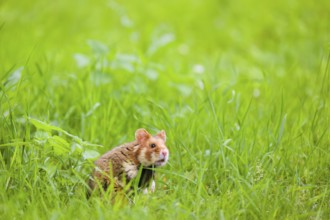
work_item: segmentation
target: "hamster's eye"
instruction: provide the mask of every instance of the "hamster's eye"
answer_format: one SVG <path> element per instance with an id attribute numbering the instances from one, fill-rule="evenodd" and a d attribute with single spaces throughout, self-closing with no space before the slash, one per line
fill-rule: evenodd
<path id="1" fill-rule="evenodd" d="M 150 145 L 151 148 L 155 148 L 156 146 L 157 145 L 153 143 L 151 144 Z"/>

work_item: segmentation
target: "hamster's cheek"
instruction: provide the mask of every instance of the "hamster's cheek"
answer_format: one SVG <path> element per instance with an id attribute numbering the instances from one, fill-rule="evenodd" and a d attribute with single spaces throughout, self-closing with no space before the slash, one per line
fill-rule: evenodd
<path id="1" fill-rule="evenodd" d="M 155 152 L 152 152 L 151 156 L 151 160 L 153 164 L 154 163 L 159 159 L 159 155 Z"/>
<path id="2" fill-rule="evenodd" d="M 140 163 L 145 165 L 148 161 L 147 162 L 146 153 L 147 155 L 146 149 L 142 149 L 139 154 L 138 157 L 138 159 Z"/>

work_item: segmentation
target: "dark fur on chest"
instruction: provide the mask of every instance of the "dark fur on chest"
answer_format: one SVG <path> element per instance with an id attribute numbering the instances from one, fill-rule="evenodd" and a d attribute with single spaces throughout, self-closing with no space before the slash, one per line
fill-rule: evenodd
<path id="1" fill-rule="evenodd" d="M 147 187 L 149 186 L 149 184 L 154 177 L 155 173 L 155 171 L 154 171 L 152 166 L 144 168 L 143 167 L 140 179 L 138 185 L 139 188 L 144 187 L 142 188 Z"/>

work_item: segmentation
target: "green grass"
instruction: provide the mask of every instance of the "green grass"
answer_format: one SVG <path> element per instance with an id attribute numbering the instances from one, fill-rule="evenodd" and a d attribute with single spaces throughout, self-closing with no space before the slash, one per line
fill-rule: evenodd
<path id="1" fill-rule="evenodd" d="M 330 213 L 330 113 L 329 109 L 330 81 L 329 70 L 330 48 L 330 1 L 312 1 L 302 0 L 263 2 L 254 0 L 156 1 L 77 1 L 5 0 L 0 3 L 0 219 L 330 219 Z M 135 129 L 143 127 L 154 133 L 162 129 L 166 129 L 171 154 L 168 165 L 159 169 L 156 193 L 148 195 L 136 195 L 130 205 L 109 202 L 97 197 L 87 200 L 85 196 L 85 181 L 90 173 L 95 157 L 122 143 L 133 140 Z"/>

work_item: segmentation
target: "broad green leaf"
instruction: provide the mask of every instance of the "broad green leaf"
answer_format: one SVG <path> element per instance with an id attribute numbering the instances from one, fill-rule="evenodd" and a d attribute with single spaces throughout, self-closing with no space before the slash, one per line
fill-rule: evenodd
<path id="1" fill-rule="evenodd" d="M 166 33 L 159 37 L 154 39 L 154 40 L 150 46 L 148 50 L 148 54 L 152 55 L 153 54 L 159 50 L 161 48 L 166 46 L 172 42 L 175 41 L 175 35 L 172 33 Z"/>
<path id="2" fill-rule="evenodd" d="M 39 120 L 29 117 L 29 121 L 38 129 L 39 129 L 47 131 L 56 131 L 65 132 L 65 131 L 58 127 L 51 125 Z"/>
<path id="3" fill-rule="evenodd" d="M 86 55 L 77 53 L 73 55 L 74 58 L 78 67 L 81 68 L 88 66 L 90 64 L 90 60 Z"/>
<path id="4" fill-rule="evenodd" d="M 58 136 L 52 136 L 52 137 L 48 139 L 48 143 L 53 147 L 55 153 L 61 155 L 69 152 L 70 150 L 70 144 L 64 139 Z"/>
<path id="5" fill-rule="evenodd" d="M 109 50 L 107 46 L 104 44 L 98 41 L 92 40 L 88 40 L 87 42 L 89 46 L 93 51 L 95 54 L 100 55 L 105 55 L 107 54 Z"/>
<path id="6" fill-rule="evenodd" d="M 83 158 L 86 159 L 92 159 L 96 158 L 100 155 L 99 152 L 92 150 L 87 150 L 83 152 Z"/>
<path id="7" fill-rule="evenodd" d="M 20 67 L 13 71 L 13 72 L 8 78 L 8 79 L 5 84 L 7 88 L 9 88 L 16 85 L 21 79 L 23 70 L 24 70 L 24 67 L 22 66 Z"/>

